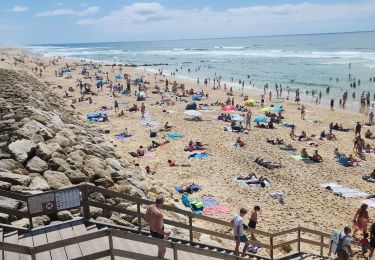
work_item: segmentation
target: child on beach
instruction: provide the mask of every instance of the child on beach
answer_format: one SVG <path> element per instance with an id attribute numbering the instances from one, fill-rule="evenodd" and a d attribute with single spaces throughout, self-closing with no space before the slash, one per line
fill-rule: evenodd
<path id="1" fill-rule="evenodd" d="M 258 222 L 257 220 L 258 218 L 258 212 L 260 211 L 260 207 L 259 206 L 255 206 L 251 214 L 251 216 L 249 220 L 248 227 L 254 229 L 256 229 L 256 226 Z M 251 232 L 251 240 L 257 241 L 253 232 Z"/>
<path id="2" fill-rule="evenodd" d="M 368 238 L 369 236 L 368 232 L 364 233 L 363 237 L 358 244 L 360 247 L 361 245 L 362 250 L 362 254 L 365 255 L 368 251 L 370 247 Z"/>

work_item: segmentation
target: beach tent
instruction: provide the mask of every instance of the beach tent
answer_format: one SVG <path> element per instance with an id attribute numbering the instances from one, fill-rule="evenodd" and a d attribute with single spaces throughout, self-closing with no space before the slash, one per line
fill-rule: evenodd
<path id="1" fill-rule="evenodd" d="M 266 122 L 268 118 L 269 117 L 263 116 L 259 116 L 255 118 L 254 121 L 256 123 Z"/>
<path id="2" fill-rule="evenodd" d="M 248 99 L 247 102 L 246 100 L 244 105 L 250 107 L 254 107 L 255 105 L 255 101 L 252 99 Z"/>
<path id="3" fill-rule="evenodd" d="M 186 110 L 196 110 L 197 109 L 197 105 L 194 101 L 193 103 L 188 104 L 185 109 Z"/>
<path id="4" fill-rule="evenodd" d="M 183 113 L 186 115 L 192 117 L 201 117 L 202 115 L 201 113 L 195 110 L 187 110 Z"/>
<path id="5" fill-rule="evenodd" d="M 227 105 L 225 106 L 223 106 L 221 110 L 224 111 L 231 111 L 235 110 L 235 107 Z"/>

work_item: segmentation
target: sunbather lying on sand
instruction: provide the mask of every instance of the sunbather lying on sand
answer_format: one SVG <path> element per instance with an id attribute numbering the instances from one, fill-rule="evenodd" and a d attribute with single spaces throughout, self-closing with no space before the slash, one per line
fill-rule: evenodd
<path id="1" fill-rule="evenodd" d="M 269 169 L 279 168 L 282 167 L 281 163 L 278 163 L 263 159 L 259 158 L 258 158 L 254 161 L 258 164 Z"/>
<path id="2" fill-rule="evenodd" d="M 270 182 L 267 178 L 263 178 L 262 176 L 258 178 L 254 173 L 252 173 L 246 176 L 241 176 L 237 177 L 237 180 L 245 180 L 247 184 L 259 184 L 264 181 Z"/>
<path id="3" fill-rule="evenodd" d="M 148 151 L 150 151 L 166 144 L 170 143 L 170 141 L 168 140 L 160 142 L 152 141 L 152 142 L 151 146 L 148 147 Z"/>
<path id="4" fill-rule="evenodd" d="M 203 146 L 203 144 L 199 141 L 195 141 L 197 142 L 190 141 L 188 145 L 184 149 L 184 151 L 190 151 L 190 152 L 198 150 L 203 150 L 207 149 L 207 148 Z"/>
<path id="5" fill-rule="evenodd" d="M 189 167 L 192 165 L 188 164 L 176 164 L 176 161 L 174 160 L 170 160 L 169 158 L 168 163 L 170 167 Z"/>
<path id="6" fill-rule="evenodd" d="M 284 143 L 283 139 L 275 138 L 277 139 L 270 139 L 268 137 L 266 141 L 268 141 L 266 142 L 274 145 L 279 145 L 284 144 Z"/>

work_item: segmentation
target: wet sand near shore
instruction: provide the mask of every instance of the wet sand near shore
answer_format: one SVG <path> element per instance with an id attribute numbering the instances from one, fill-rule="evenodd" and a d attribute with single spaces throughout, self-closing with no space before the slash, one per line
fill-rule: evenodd
<path id="1" fill-rule="evenodd" d="M 118 117 L 114 109 L 108 110 L 109 122 L 92 124 L 94 128 L 108 126 L 110 133 L 104 136 L 117 144 L 118 151 L 129 160 L 137 164 L 143 169 L 148 166 L 157 173 L 149 175 L 151 182 L 158 183 L 171 193 L 167 196 L 180 199 L 180 195 L 174 191 L 174 186 L 195 183 L 201 186 L 202 190 L 191 195 L 192 199 L 214 198 L 221 204 L 231 206 L 232 212 L 216 214 L 212 217 L 229 220 L 242 206 L 250 210 L 256 205 L 262 207 L 257 228 L 266 231 L 277 231 L 299 226 L 330 232 L 334 229 L 341 229 L 346 225 L 351 225 L 355 212 L 365 198 L 359 197 L 344 199 L 322 188 L 320 184 L 335 183 L 370 194 L 375 194 L 375 184 L 362 180 L 362 175 L 371 173 L 375 165 L 375 154 L 368 154 L 364 162 L 367 167 L 342 167 L 333 156 L 333 152 L 336 147 L 344 154 L 354 154 L 353 147 L 354 131 L 344 132 L 335 132 L 338 141 L 325 141 L 318 138 L 321 131 L 326 130 L 331 122 L 341 124 L 346 128 L 354 129 L 355 122 L 368 122 L 368 116 L 340 109 L 331 112 L 326 104 L 318 106 L 308 102 L 300 103 L 306 105 L 306 120 L 300 120 L 300 106 L 292 101 L 283 102 L 285 122 L 296 125 L 297 136 L 304 130 L 308 136 L 316 135 L 313 139 L 319 146 L 314 148 L 303 142 L 294 141 L 289 137 L 290 129 L 275 123 L 276 129 L 264 129 L 252 127 L 248 134 L 224 131 L 224 127 L 230 128 L 230 124 L 216 119 L 218 114 L 222 113 L 220 106 L 208 106 L 209 111 L 202 112 L 204 121 L 199 122 L 188 120 L 183 113 L 187 104 L 192 102 L 191 97 L 186 97 L 187 102 L 176 101 L 175 105 L 167 106 L 154 105 L 160 99 L 160 95 L 150 93 L 156 84 L 163 89 L 165 84 L 160 81 L 168 78 L 170 83 L 176 80 L 178 84 L 185 84 L 185 89 L 203 90 L 210 96 L 198 103 L 224 102 L 228 97 L 223 89 L 214 91 L 211 84 L 206 87 L 202 84 L 176 77 L 155 76 L 153 73 L 123 66 L 122 75 L 127 72 L 132 79 L 143 75 L 145 80 L 150 82 L 145 103 L 146 111 L 154 121 L 161 124 L 151 127 L 142 125 L 141 112 L 133 113 L 126 111 L 124 117 Z M 63 98 L 65 91 L 76 98 L 80 97 L 76 79 L 82 79 L 80 61 L 60 60 L 57 65 L 50 65 L 44 70 L 40 80 L 50 82 L 51 89 Z M 99 94 L 93 97 L 94 103 L 80 102 L 74 104 L 76 111 L 86 118 L 86 114 L 99 112 L 101 106 L 113 107 L 115 99 L 111 97 L 108 88 L 104 87 L 101 93 L 95 86 L 93 90 Z M 151 140 L 161 141 L 169 139 L 170 143 L 156 149 L 154 158 L 133 158 L 127 152 L 135 151 L 142 145 L 146 147 L 151 145 Z M 189 160 L 184 148 L 191 141 L 200 141 L 208 147 L 209 158 Z M 258 186 L 247 186 L 237 181 L 236 177 L 252 173 L 270 180 L 270 185 L 264 188 Z M 324 160 L 321 164 L 294 160 L 290 155 L 297 154 L 305 147 L 310 156 L 317 149 Z M 0 56 L 7 58 L 0 63 L 0 67 L 15 68 L 12 56 L 20 56 L 22 50 L 2 48 Z M 171 133 L 182 133 L 184 138 L 168 139 L 165 132 L 159 132 L 156 138 L 150 139 L 150 130 L 158 131 L 166 122 L 173 126 Z M 127 109 L 136 103 L 140 108 L 141 102 L 137 102 L 134 93 L 136 86 L 132 86 L 132 96 L 121 96 L 115 100 L 123 102 L 119 109 Z M 280 146 L 267 143 L 266 138 L 274 139 L 278 137 L 296 148 L 295 152 L 280 150 Z M 275 169 L 267 169 L 254 162 L 258 157 L 281 163 L 283 167 Z M 72 78 L 55 77 L 55 72 L 66 63 L 73 65 Z M 24 64 L 19 64 L 16 68 L 32 73 L 31 68 L 36 67 L 35 59 L 28 55 Z M 269 195 L 273 192 L 285 193 L 285 205 L 281 204 Z M 104 66 L 100 69 L 105 80 L 105 73 L 109 72 L 109 78 L 114 81 L 114 72 L 110 66 Z M 125 127 L 133 137 L 118 140 L 114 135 L 122 132 Z M 167 159 L 175 160 L 179 164 L 191 164 L 191 167 L 169 167 Z M 246 142 L 245 148 L 235 148 L 234 144 L 238 136 Z M 244 101 L 239 92 L 234 93 L 235 104 L 243 105 Z M 251 107 L 253 118 L 262 115 L 261 107 Z M 260 101 L 260 94 L 249 91 L 249 97 L 256 101 Z M 375 208 L 369 208 L 370 219 L 375 219 Z M 368 129 L 374 130 L 373 126 L 363 126 L 362 134 Z M 375 148 L 375 140 L 364 140 Z M 266 106 L 273 104 L 266 95 Z M 89 69 L 90 75 L 94 75 L 96 70 Z M 126 86 L 126 82 L 122 78 L 120 83 Z M 73 88 L 75 92 L 68 92 L 69 87 Z M 66 98 L 68 105 L 72 98 Z M 165 113 L 166 109 L 173 112 Z M 61 89 L 56 86 L 61 85 Z"/>

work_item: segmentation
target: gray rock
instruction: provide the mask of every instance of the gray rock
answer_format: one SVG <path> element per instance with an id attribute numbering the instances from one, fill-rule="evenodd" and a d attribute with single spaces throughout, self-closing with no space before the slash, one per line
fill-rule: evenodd
<path id="1" fill-rule="evenodd" d="M 103 209 L 95 207 L 90 207 L 90 217 L 94 218 L 95 220 L 98 217 L 102 216 L 103 212 Z"/>
<path id="2" fill-rule="evenodd" d="M 28 188 L 34 190 L 38 190 L 47 191 L 51 188 L 50 187 L 46 180 L 39 176 L 37 176 L 33 178 Z"/>
<path id="3" fill-rule="evenodd" d="M 109 166 L 118 171 L 125 169 L 121 166 L 121 165 L 119 161 L 113 158 L 107 158 L 106 161 Z"/>
<path id="4" fill-rule="evenodd" d="M 9 190 L 11 186 L 11 183 L 2 181 L 0 181 L 0 189 L 5 190 Z"/>
<path id="5" fill-rule="evenodd" d="M 61 146 L 57 143 L 49 143 L 47 144 L 43 142 L 39 142 L 38 145 L 36 152 L 36 155 L 43 159 L 44 160 L 49 161 L 47 160 L 51 159 L 53 153 L 56 152 L 63 152 L 63 150 Z"/>
<path id="6" fill-rule="evenodd" d="M 69 179 L 63 172 L 53 171 L 48 171 L 44 172 L 43 176 L 51 188 L 55 190 L 71 186 L 72 184 Z"/>
<path id="7" fill-rule="evenodd" d="M 131 223 L 120 217 L 120 214 L 116 212 L 114 212 L 110 218 L 110 220 L 112 220 L 115 224 L 124 226 L 134 228 L 135 226 Z"/>
<path id="8" fill-rule="evenodd" d="M 36 144 L 29 140 L 23 139 L 22 140 L 18 140 L 12 143 L 8 146 L 8 148 L 12 154 L 16 159 L 18 161 L 22 163 L 23 163 L 27 160 L 29 155 L 37 146 Z"/>
<path id="9" fill-rule="evenodd" d="M 9 223 L 10 216 L 9 215 L 4 213 L 0 213 L 0 223 L 7 224 Z"/>
<path id="10" fill-rule="evenodd" d="M 95 180 L 94 181 L 94 182 L 97 186 L 101 186 L 105 188 L 108 188 L 114 186 L 114 182 L 113 181 L 110 177 L 106 176 Z"/>
<path id="11" fill-rule="evenodd" d="M 121 217 L 126 220 L 126 221 L 131 222 L 136 218 L 135 216 L 126 214 L 122 214 Z M 137 205 L 133 205 L 129 207 L 126 209 L 132 211 L 136 213 L 137 211 Z M 147 210 L 142 207 L 141 206 L 140 211 L 141 213 L 145 214 L 146 211 Z"/>
<path id="12" fill-rule="evenodd" d="M 48 165 L 51 170 L 55 171 L 59 171 L 63 172 L 73 170 L 74 170 L 77 168 L 73 165 L 71 165 L 65 161 L 65 160 L 61 158 L 53 157 L 48 161 Z"/>
<path id="13" fill-rule="evenodd" d="M 33 172 L 42 173 L 47 170 L 48 170 L 48 166 L 46 162 L 37 156 L 32 157 L 27 163 L 26 168 L 29 172 Z"/>
<path id="14" fill-rule="evenodd" d="M 16 133 L 24 138 L 26 138 L 34 141 L 37 142 L 45 141 L 50 139 L 53 138 L 54 134 L 46 127 L 42 124 L 34 120 L 27 119 L 29 120 L 25 123 L 23 127 L 17 130 Z"/>
<path id="15" fill-rule="evenodd" d="M 39 227 L 46 226 L 44 225 L 49 225 L 51 221 L 49 217 L 46 215 L 41 215 L 43 216 L 39 216 L 35 217 L 32 219 L 33 225 L 34 228 Z"/>
<path id="16" fill-rule="evenodd" d="M 102 222 L 106 224 L 110 224 L 115 225 L 116 223 L 114 221 L 104 217 L 98 217 L 94 220 Z"/>
<path id="17" fill-rule="evenodd" d="M 4 160 L 0 160 L 0 167 L 1 171 L 9 172 L 12 173 L 27 174 L 27 172 L 23 165 L 19 162 L 15 160 L 11 159 L 2 159 Z"/>
<path id="18" fill-rule="evenodd" d="M 0 206 L 9 209 L 14 210 L 18 210 L 21 204 L 20 201 L 5 197 L 0 196 Z"/>
<path id="19" fill-rule="evenodd" d="M 54 138 L 50 140 L 48 140 L 52 142 L 57 143 L 63 148 L 67 147 L 71 145 L 70 140 L 59 133 L 57 133 L 55 137 Z"/>
<path id="20" fill-rule="evenodd" d="M 98 202 L 106 203 L 104 202 L 106 202 L 105 198 L 101 193 L 97 192 L 94 192 L 90 194 L 89 197 L 89 198 Z"/>
<path id="21" fill-rule="evenodd" d="M 25 218 L 22 218 L 22 219 L 11 222 L 11 225 L 18 227 L 29 228 L 29 219 Z"/>
<path id="22" fill-rule="evenodd" d="M 73 219 L 73 216 L 71 212 L 67 210 L 63 210 L 65 211 L 61 211 L 57 213 L 57 218 L 62 221 L 65 221 Z"/>
<path id="23" fill-rule="evenodd" d="M 19 185 L 28 186 L 31 181 L 31 177 L 23 175 L 10 173 L 6 172 L 0 172 L 0 181 L 8 182 L 14 185 Z"/>
<path id="24" fill-rule="evenodd" d="M 63 173 L 65 173 L 65 174 L 73 184 L 78 184 L 86 181 L 87 177 L 86 175 L 79 170 L 70 170 Z"/>

